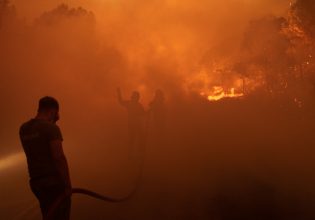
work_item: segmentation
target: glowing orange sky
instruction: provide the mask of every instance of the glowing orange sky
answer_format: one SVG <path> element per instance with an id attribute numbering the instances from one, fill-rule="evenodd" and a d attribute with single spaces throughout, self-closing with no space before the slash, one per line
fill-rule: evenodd
<path id="1" fill-rule="evenodd" d="M 176 72 L 186 76 L 194 72 L 195 65 L 211 53 L 212 58 L 232 56 L 239 49 L 239 43 L 250 20 L 270 14 L 285 14 L 289 7 L 290 0 L 228 0 L 224 1 L 218 0 L 202 0 L 196 1 L 186 0 L 83 0 L 10 0 L 16 7 L 18 16 L 24 18 L 30 23 L 46 11 L 50 11 L 65 2 L 70 7 L 80 7 L 93 12 L 96 18 L 97 36 L 98 40 L 105 44 L 114 46 L 127 60 L 137 74 L 132 77 L 134 81 L 141 81 L 143 76 L 147 71 L 146 67 L 155 64 L 166 67 L 161 72 L 176 74 Z M 177 65 L 179 68 L 167 67 L 169 65 Z M 146 92 L 141 89 L 139 84 L 138 89 L 142 92 Z M 169 64 L 160 65 L 165 62 Z"/>
<path id="2" fill-rule="evenodd" d="M 104 12 L 110 7 L 117 7 L 128 4 L 136 6 L 140 3 L 140 6 L 144 1 L 146 4 L 157 1 L 129 0 L 44 0 L 46 1 L 38 0 L 11 0 L 18 8 L 19 13 L 24 17 L 28 18 L 32 18 L 37 16 L 46 10 L 49 10 L 59 4 L 64 3 L 68 4 L 74 7 L 81 6 L 93 11 L 99 16 Z M 221 5 L 236 4 L 244 5 L 243 7 L 252 9 L 256 13 L 275 13 L 280 14 L 286 11 L 291 0 L 231 0 L 227 1 L 213 0 L 202 1 L 182 0 L 166 0 L 162 1 L 160 0 L 159 3 L 163 2 L 165 4 L 171 7 L 182 7 L 184 6 L 189 8 L 198 6 L 201 7 L 208 5 L 213 6 L 220 4 Z"/>

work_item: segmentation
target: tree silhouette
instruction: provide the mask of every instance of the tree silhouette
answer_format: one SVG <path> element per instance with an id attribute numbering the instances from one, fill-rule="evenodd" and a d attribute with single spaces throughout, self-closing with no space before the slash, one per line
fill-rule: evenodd
<path id="1" fill-rule="evenodd" d="M 36 21 L 37 24 L 52 26 L 55 25 L 62 23 L 66 20 L 80 20 L 82 24 L 83 21 L 90 25 L 94 23 L 95 23 L 95 18 L 93 13 L 81 7 L 76 8 L 72 8 L 65 4 L 61 4 L 52 10 L 47 12 L 44 12 Z"/>
<path id="2" fill-rule="evenodd" d="M 291 11 L 294 17 L 296 22 L 305 33 L 310 37 L 314 39 L 315 35 L 315 1 L 311 0 L 297 0 L 292 6 Z"/>
<path id="3" fill-rule="evenodd" d="M 287 22 L 285 18 L 281 17 L 270 16 L 251 21 L 244 35 L 242 46 L 243 58 L 240 64 L 236 65 L 237 69 L 241 69 L 242 72 L 246 72 L 246 77 L 253 78 L 260 78 L 266 89 L 270 92 L 282 92 L 287 85 L 289 80 L 290 67 L 292 67 L 294 60 L 288 53 L 289 48 L 291 47 L 291 43 L 288 38 L 283 32 L 283 28 L 287 26 Z"/>
<path id="4" fill-rule="evenodd" d="M 295 43 L 296 55 L 299 60 L 299 64 L 298 68 L 301 74 L 301 75 L 305 75 L 308 79 L 312 81 L 315 89 L 315 12 L 315 1 L 311 0 L 297 0 L 292 6 L 290 12 L 292 26 L 295 28 L 291 28 L 298 37 Z"/>

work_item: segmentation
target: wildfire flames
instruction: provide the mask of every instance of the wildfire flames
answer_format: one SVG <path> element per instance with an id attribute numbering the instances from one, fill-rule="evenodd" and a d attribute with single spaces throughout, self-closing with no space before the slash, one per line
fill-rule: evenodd
<path id="1" fill-rule="evenodd" d="M 231 88 L 228 92 L 225 91 L 223 87 L 219 86 L 215 86 L 214 88 L 213 86 L 213 92 L 209 94 L 210 93 L 201 92 L 200 95 L 207 98 L 210 101 L 218 101 L 224 98 L 236 98 L 243 97 L 244 95 L 244 93 L 237 93 L 235 92 L 235 88 Z"/>
<path id="2" fill-rule="evenodd" d="M 211 102 L 218 101 L 227 98 L 240 98 L 245 96 L 244 87 L 244 80 L 239 78 L 234 75 L 236 74 L 231 74 L 230 73 L 231 77 L 223 78 L 222 76 L 226 75 L 230 71 L 218 71 L 214 70 L 210 71 L 203 70 L 196 74 L 192 74 L 192 76 L 186 80 L 186 89 L 188 93 L 193 92 L 197 93 L 197 94 Z"/>

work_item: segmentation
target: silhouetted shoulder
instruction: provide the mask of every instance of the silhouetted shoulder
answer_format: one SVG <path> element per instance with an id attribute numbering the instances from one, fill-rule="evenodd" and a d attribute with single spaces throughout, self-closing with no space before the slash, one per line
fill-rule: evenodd
<path id="1" fill-rule="evenodd" d="M 63 139 L 59 126 L 53 123 L 47 121 L 34 119 L 32 119 L 29 121 L 24 123 L 20 128 L 20 135 L 22 140 L 25 139 L 29 139 L 33 137 L 34 138 L 38 136 L 38 137 L 47 139 L 48 141 L 59 140 L 63 140 Z"/>

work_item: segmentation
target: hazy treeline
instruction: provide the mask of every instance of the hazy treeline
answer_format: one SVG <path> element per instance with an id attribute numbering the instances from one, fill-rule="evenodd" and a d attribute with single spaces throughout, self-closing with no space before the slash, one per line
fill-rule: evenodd
<path id="1" fill-rule="evenodd" d="M 36 111 L 37 100 L 44 95 L 51 95 L 60 100 L 61 108 L 60 126 L 64 134 L 64 147 L 69 162 L 74 185 L 89 187 L 103 192 L 120 191 L 124 184 L 117 184 L 120 175 L 126 173 L 123 166 L 127 139 L 127 120 L 126 113 L 116 100 L 116 87 L 121 86 L 124 98 L 129 98 L 131 90 L 139 90 L 142 96 L 141 101 L 147 109 L 156 88 L 162 89 L 165 93 L 167 110 L 167 125 L 161 146 L 155 143 L 149 129 L 143 188 L 139 195 L 125 206 L 109 207 L 107 211 L 82 199 L 74 208 L 74 220 L 86 216 L 93 218 L 109 218 L 162 219 L 313 219 L 314 181 L 313 173 L 314 119 L 314 3 L 310 0 L 298 0 L 285 9 L 286 13 L 273 13 L 274 1 L 179 1 L 117 1 L 110 1 L 101 16 L 89 9 L 62 4 L 54 8 L 45 10 L 30 23 L 19 16 L 18 8 L 6 0 L 0 0 L 0 125 L 1 154 L 20 150 L 17 134 L 19 124 L 33 116 Z M 237 90 L 246 93 L 242 99 L 225 99 L 218 102 L 210 102 L 199 94 L 218 85 L 228 89 L 235 86 Z"/>

